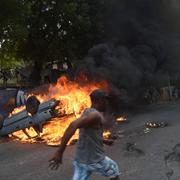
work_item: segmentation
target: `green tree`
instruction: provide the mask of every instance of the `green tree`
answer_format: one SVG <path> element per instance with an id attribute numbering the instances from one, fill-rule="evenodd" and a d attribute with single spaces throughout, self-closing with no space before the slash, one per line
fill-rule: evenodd
<path id="1" fill-rule="evenodd" d="M 62 60 L 66 57 L 73 59 L 80 59 L 87 54 L 88 49 L 98 42 L 102 39 L 102 35 L 103 29 L 101 22 L 101 15 L 100 11 L 102 3 L 97 1 L 83 0 L 76 1 L 72 0 L 61 1 L 57 0 L 53 0 L 33 1 L 29 1 L 30 14 L 26 19 L 26 26 L 28 30 L 28 36 L 19 48 L 20 52 L 19 54 L 23 55 L 23 58 L 32 59 L 41 61 Z"/>
<path id="2" fill-rule="evenodd" d="M 21 58 L 27 61 L 40 61 L 40 62 L 56 60 L 62 60 L 66 57 L 73 60 L 80 59 L 86 55 L 89 48 L 90 48 L 95 44 L 103 40 L 104 32 L 102 17 L 102 12 L 104 5 L 104 0 L 97 1 L 95 0 L 77 0 L 79 1 L 71 0 L 41 0 L 37 1 L 33 0 L 1 0 L 0 3 L 1 10 L 0 15 L 0 53 L 1 59 L 10 60 L 10 57 Z"/>
<path id="3" fill-rule="evenodd" d="M 0 62 L 1 68 L 5 68 L 12 67 L 17 65 L 18 66 L 21 61 L 18 57 L 17 55 L 17 51 L 19 46 L 19 44 L 23 42 L 27 34 L 26 28 L 25 25 L 25 19 L 27 11 L 27 9 L 23 1 L 11 0 L 1 0 L 0 3 L 1 10 L 0 13 Z"/>

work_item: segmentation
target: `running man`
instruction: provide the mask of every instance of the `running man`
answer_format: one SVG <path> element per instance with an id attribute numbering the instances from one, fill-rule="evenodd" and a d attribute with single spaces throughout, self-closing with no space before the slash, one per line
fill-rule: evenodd
<path id="1" fill-rule="evenodd" d="M 113 160 L 106 156 L 103 147 L 103 143 L 112 144 L 103 140 L 103 127 L 104 119 L 103 114 L 106 110 L 107 105 L 108 101 L 108 95 L 104 90 L 99 89 L 92 92 L 90 96 L 92 103 L 92 107 L 85 110 L 80 118 L 70 124 L 70 125 L 66 130 L 62 139 L 61 144 L 58 150 L 50 161 L 49 165 L 53 170 L 57 170 L 59 166 L 62 162 L 63 154 L 66 148 L 68 142 L 75 133 L 77 129 L 80 129 L 79 139 L 78 141 L 75 158 L 73 163 L 75 169 L 74 173 L 73 180 L 89 180 L 92 173 L 98 173 L 112 180 L 119 180 L 119 175 L 120 175 L 119 171 L 118 166 Z"/>

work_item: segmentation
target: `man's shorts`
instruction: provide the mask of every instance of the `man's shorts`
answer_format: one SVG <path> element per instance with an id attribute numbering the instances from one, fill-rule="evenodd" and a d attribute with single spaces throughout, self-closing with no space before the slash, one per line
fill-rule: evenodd
<path id="1" fill-rule="evenodd" d="M 73 162 L 73 164 L 75 168 L 74 175 L 72 180 L 89 180 L 90 175 L 93 173 L 97 173 L 102 175 L 103 176 L 110 178 L 114 178 L 120 175 L 119 169 L 117 163 L 113 161 L 113 160 L 108 157 L 105 157 L 105 159 L 97 163 L 91 164 L 86 164 L 80 163 L 76 161 Z"/>

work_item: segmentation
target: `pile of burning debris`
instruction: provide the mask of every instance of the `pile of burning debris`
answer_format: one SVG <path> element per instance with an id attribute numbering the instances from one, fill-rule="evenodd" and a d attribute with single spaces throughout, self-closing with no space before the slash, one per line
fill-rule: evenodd
<path id="1" fill-rule="evenodd" d="M 40 142 L 45 143 L 49 145 L 54 146 L 58 145 L 63 134 L 70 123 L 80 116 L 84 109 L 90 107 L 91 103 L 89 95 L 94 89 L 100 88 L 107 89 L 108 87 L 107 83 L 105 82 L 96 83 L 92 82 L 88 82 L 87 84 L 79 85 L 79 83 L 74 82 L 70 81 L 65 77 L 61 77 L 58 81 L 56 85 L 51 85 L 49 88 L 48 93 L 44 94 L 29 94 L 26 101 L 26 105 L 19 108 L 15 108 L 13 112 L 9 116 L 1 122 L 0 129 L 0 136 L 8 136 L 14 140 L 18 140 L 24 143 L 35 143 Z M 113 139 L 110 131 L 104 131 L 104 139 Z M 70 141 L 72 145 L 72 143 L 77 141 L 78 137 L 78 133 L 77 131 Z M 122 117 L 117 119 L 117 122 L 121 122 L 127 119 Z"/>
<path id="2" fill-rule="evenodd" d="M 50 119 L 57 116 L 55 109 L 59 103 L 60 102 L 54 99 L 51 100 L 40 104 L 39 100 L 34 96 L 30 96 L 27 100 L 27 102 L 24 110 L 20 111 L 20 112 L 10 116 L 2 121 L 0 128 L 0 136 L 5 136 L 9 134 L 11 134 L 17 131 L 22 130 L 29 139 L 31 137 L 26 130 L 26 128 L 33 127 L 34 131 L 38 134 L 40 134 L 42 131 L 42 124 Z"/>

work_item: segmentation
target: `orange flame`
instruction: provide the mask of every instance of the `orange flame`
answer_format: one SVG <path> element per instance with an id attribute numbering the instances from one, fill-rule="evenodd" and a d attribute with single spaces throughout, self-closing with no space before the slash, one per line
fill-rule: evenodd
<path id="1" fill-rule="evenodd" d="M 110 135 L 111 137 L 111 133 L 108 129 L 107 131 L 104 131 L 103 136 L 104 139 L 109 139 Z"/>
<path id="2" fill-rule="evenodd" d="M 21 107 L 16 108 L 9 114 L 9 118 L 10 117 L 24 110 L 25 108 L 25 106 L 21 106 Z"/>
<path id="3" fill-rule="evenodd" d="M 75 82 L 69 81 L 67 77 L 63 76 L 64 77 L 59 78 L 57 82 L 57 84 L 53 85 L 50 86 L 47 94 L 39 94 L 35 96 L 40 100 L 41 103 L 49 100 L 53 98 L 60 101 L 60 105 L 56 108 L 60 113 L 68 115 L 70 116 L 68 116 L 60 118 L 55 118 L 49 122 L 50 123 L 44 125 L 43 129 L 43 133 L 40 134 L 40 136 L 41 142 L 44 142 L 50 145 L 56 145 L 60 143 L 60 140 L 69 124 L 81 115 L 85 108 L 87 108 L 91 106 L 90 93 L 94 90 L 100 88 L 108 90 L 108 85 L 106 81 L 103 81 L 99 83 L 87 81 L 87 78 L 86 80 L 83 84 L 79 82 Z M 19 131 L 14 133 L 13 132 L 12 136 L 15 137 L 23 142 L 29 142 L 33 143 L 38 141 L 37 138 L 30 139 L 21 131 Z M 33 128 L 29 128 L 31 129 L 26 129 L 27 133 L 32 137 L 36 137 L 37 135 Z M 78 139 L 78 132 L 76 132 L 72 139 Z M 13 113 L 13 114 L 18 112 L 22 110 L 16 108 Z"/>
<path id="4" fill-rule="evenodd" d="M 128 119 L 124 116 L 120 116 L 122 117 L 119 117 L 115 120 L 118 122 L 123 122 L 127 120 Z"/>

